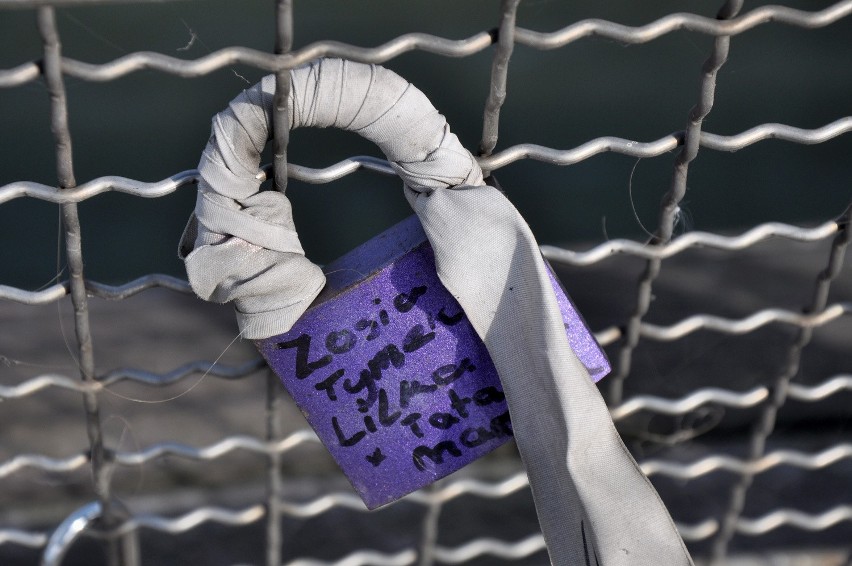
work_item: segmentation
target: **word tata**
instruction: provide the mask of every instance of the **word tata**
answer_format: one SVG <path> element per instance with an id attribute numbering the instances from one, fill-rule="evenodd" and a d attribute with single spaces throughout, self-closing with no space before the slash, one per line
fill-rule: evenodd
<path id="1" fill-rule="evenodd" d="M 431 384 L 413 380 L 399 380 L 398 408 L 392 409 L 387 389 L 378 385 L 385 371 L 391 368 L 401 369 L 405 366 L 406 358 L 434 340 L 438 323 L 446 327 L 454 326 L 464 319 L 464 311 L 449 315 L 443 306 L 435 316 L 427 312 L 427 325 L 417 323 L 410 327 L 399 345 L 388 344 L 378 350 L 360 371 L 357 382 L 347 377 L 345 368 L 337 369 L 315 384 L 314 388 L 325 393 L 329 401 L 338 402 L 338 384 L 346 393 L 363 396 L 355 399 L 356 410 L 364 414 L 362 430 L 344 432 L 336 415 L 330 419 L 339 446 L 349 448 L 354 447 L 371 434 L 395 425 L 407 427 L 415 439 L 424 438 L 422 419 L 435 429 L 447 430 L 471 416 L 469 405 L 481 407 L 506 401 L 503 392 L 492 384 L 482 387 L 469 396 L 460 395 L 452 386 L 453 382 L 477 369 L 468 357 L 457 363 L 441 364 L 430 373 Z M 360 341 L 371 342 L 382 336 L 382 329 L 392 322 L 386 309 L 379 309 L 377 320 L 364 318 L 352 325 L 361 336 L 346 328 L 327 333 L 324 342 L 326 354 L 310 361 L 312 336 L 304 333 L 294 339 L 275 343 L 278 349 L 295 349 L 295 377 L 302 381 L 318 370 L 331 365 L 336 356 L 342 356 L 352 351 Z M 474 448 L 494 439 L 513 435 L 508 410 L 490 419 L 487 426 L 465 427 L 457 438 L 462 447 Z M 442 465 L 445 453 L 460 458 L 463 452 L 454 440 L 443 440 L 432 446 L 419 444 L 412 451 L 413 465 L 421 472 L 427 468 L 426 459 Z M 409 409 L 413 399 L 420 395 L 434 395 L 440 391 L 447 396 L 450 411 L 435 411 L 425 419 L 423 414 Z M 407 314 L 428 290 L 427 286 L 416 286 L 410 292 L 397 294 L 392 301 L 396 313 Z M 387 458 L 379 447 L 364 456 L 376 468 Z M 376 298 L 373 303 L 380 306 L 382 299 Z M 367 414 L 376 406 L 376 415 Z"/>

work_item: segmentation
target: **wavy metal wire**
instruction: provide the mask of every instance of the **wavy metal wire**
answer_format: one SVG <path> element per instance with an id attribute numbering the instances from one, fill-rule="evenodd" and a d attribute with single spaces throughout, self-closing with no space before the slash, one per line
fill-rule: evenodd
<path id="1" fill-rule="evenodd" d="M 144 528 L 173 535 L 184 533 L 205 523 L 212 523 L 231 526 L 244 526 L 260 521 L 267 514 L 263 505 L 253 505 L 243 509 L 235 510 L 216 507 L 202 507 L 174 518 L 151 515 L 138 515 L 126 521 L 116 535 Z M 810 514 L 790 509 L 780 509 L 756 518 L 740 518 L 736 527 L 738 533 L 747 536 L 760 536 L 782 527 L 791 527 L 809 531 L 819 531 L 847 521 L 852 521 L 852 506 L 840 505 L 819 513 Z M 520 559 L 544 550 L 544 541 L 540 534 L 535 534 L 516 542 L 511 542 L 490 538 L 478 538 L 454 548 L 436 546 L 435 555 L 439 562 L 454 564 L 464 562 L 480 556 L 490 556 L 506 560 Z M 292 565 L 384 564 L 383 560 L 398 561 L 410 565 L 417 556 L 417 552 L 411 549 L 392 555 L 362 550 L 351 553 L 333 562 L 328 562 L 302 558 L 286 563 Z M 49 542 L 47 533 L 0 529 L 0 545 L 6 543 L 42 549 Z M 686 542 L 696 542 L 708 539 L 718 532 L 718 523 L 712 518 L 693 524 L 676 524 Z"/>
<path id="2" fill-rule="evenodd" d="M 177 456 L 190 459 L 212 461 L 239 449 L 262 454 L 283 454 L 303 444 L 319 442 L 316 436 L 310 429 L 293 433 L 275 442 L 264 441 L 248 436 L 230 436 L 205 447 L 197 448 L 173 442 L 158 443 L 138 452 L 115 452 L 115 462 L 122 465 L 141 465 L 164 456 Z M 640 411 L 647 411 L 670 415 L 684 415 L 703 405 L 713 404 L 734 408 L 747 408 L 755 406 L 768 399 L 769 391 L 766 387 L 758 387 L 750 391 L 738 392 L 715 388 L 702 388 L 678 399 L 670 399 L 649 395 L 637 396 L 610 410 L 616 422 Z M 799 456 L 792 452 L 783 452 L 747 465 L 724 457 L 715 457 L 686 466 L 692 470 L 705 470 L 701 474 L 721 469 L 728 471 L 753 469 L 759 472 L 783 463 L 811 469 L 829 465 L 838 460 L 838 454 L 845 458 L 848 450 L 844 444 L 815 457 Z M 421 502 L 427 499 L 445 502 L 463 495 L 475 495 L 481 497 L 501 497 L 524 487 L 525 478 L 513 476 L 494 485 L 472 480 L 460 480 L 449 484 L 428 496 L 420 492 L 411 496 L 411 500 Z M 69 473 L 80 469 L 88 464 L 87 456 L 79 455 L 58 459 L 43 455 L 23 454 L 0 464 L 0 479 L 28 468 L 57 473 Z M 789 398 L 803 402 L 818 402 L 834 394 L 852 390 L 852 375 L 839 375 L 812 386 L 791 383 Z M 647 464 L 646 474 L 661 473 L 656 469 L 666 470 L 685 469 L 683 464 L 652 461 Z M 63 378 L 62 387 L 77 390 L 86 386 Z M 698 472 L 672 471 L 671 477 L 697 477 Z M 311 516 L 316 513 L 292 507 L 294 516 Z M 0 394 L 9 394 L 1 389 Z"/>
<path id="3" fill-rule="evenodd" d="M 823 469 L 847 459 L 852 459 L 852 444 L 840 444 L 815 454 L 808 454 L 798 451 L 780 450 L 767 454 L 755 461 L 748 461 L 727 456 L 710 456 L 691 463 L 672 462 L 663 460 L 648 460 L 640 464 L 645 475 L 660 475 L 682 480 L 692 480 L 719 471 L 723 471 L 741 474 L 745 473 L 758 474 L 780 466 L 789 466 L 802 469 L 812 470 Z"/>
<path id="4" fill-rule="evenodd" d="M 270 72 L 293 68 L 320 57 L 341 57 L 365 63 L 383 63 L 408 51 L 417 50 L 448 57 L 462 57 L 472 55 L 489 47 L 494 41 L 490 32 L 481 32 L 465 39 L 452 40 L 424 33 L 405 34 L 374 48 L 366 48 L 333 41 L 316 42 L 286 55 L 276 55 L 242 47 L 225 48 L 193 61 L 187 61 L 157 53 L 133 53 L 107 63 L 97 65 L 64 58 L 61 70 L 69 76 L 95 82 L 113 80 L 144 69 L 155 70 L 186 78 L 202 76 L 235 64 L 243 64 Z M 630 27 L 603 20 L 583 20 L 554 33 L 543 33 L 516 28 L 516 43 L 539 49 L 555 49 L 587 36 L 595 35 L 628 44 L 646 43 L 673 31 L 684 29 L 717 37 L 737 35 L 762 24 L 773 22 L 809 29 L 827 26 L 852 13 L 852 1 L 844 0 L 819 11 L 809 12 L 781 6 L 765 6 L 726 22 L 691 14 L 673 14 L 641 27 Z M 0 88 L 18 86 L 37 79 L 41 71 L 35 61 L 0 71 Z M 21 6 L 21 1 L 3 0 L 0 8 Z"/>
<path id="5" fill-rule="evenodd" d="M 781 124 L 762 124 L 728 137 L 700 131 L 677 132 L 648 143 L 613 137 L 599 137 L 575 148 L 563 150 L 525 143 L 494 152 L 500 107 L 505 96 L 506 71 L 513 43 L 543 50 L 563 47 L 584 37 L 597 36 L 628 44 L 645 43 L 680 29 L 727 39 L 770 22 L 810 29 L 826 26 L 852 14 L 852 0 L 845 0 L 813 13 L 780 6 L 764 6 L 734 17 L 715 19 L 689 14 L 671 14 L 646 25 L 633 27 L 602 20 L 585 20 L 547 34 L 514 26 L 514 13 L 505 12 L 500 32 L 481 32 L 460 41 L 424 34 L 408 34 L 371 49 L 331 41 L 319 42 L 290 53 L 271 54 L 241 47 L 226 48 L 191 62 L 155 53 L 135 53 L 98 65 L 61 57 L 57 51 L 46 57 L 62 74 L 91 81 L 110 81 L 147 68 L 182 77 L 200 76 L 240 62 L 267 71 L 284 71 L 321 56 L 340 56 L 359 61 L 381 63 L 413 49 L 450 57 L 465 57 L 497 44 L 491 88 L 484 121 L 481 167 L 491 171 L 525 158 L 555 165 L 570 165 L 607 151 L 641 158 L 659 156 L 693 139 L 694 146 L 720 151 L 736 151 L 771 138 L 802 144 L 823 143 L 852 130 L 852 117 L 845 117 L 813 130 Z M 662 260 L 697 246 L 740 251 L 772 237 L 814 242 L 837 234 L 842 225 L 829 222 L 811 229 L 772 223 L 758 226 L 737 237 L 693 232 L 658 247 L 625 240 L 610 241 L 583 253 L 545 246 L 542 252 L 551 260 L 589 266 L 615 254 L 627 254 L 649 260 Z M 133 368 L 112 371 L 95 382 L 80 382 L 58 374 L 41 375 L 14 386 L 0 386 L 0 400 L 24 398 L 54 386 L 90 396 L 123 379 L 150 385 L 166 385 L 203 371 L 224 379 L 241 379 L 263 368 L 259 358 L 234 367 L 197 360 L 163 375 Z M 852 457 L 852 446 L 843 443 L 814 454 L 780 450 L 749 461 L 714 455 L 692 463 L 651 460 L 642 464 L 645 472 L 688 480 L 719 471 L 750 475 L 785 465 L 811 470 L 825 468 Z M 771 308 L 734 321 L 701 313 L 664 328 L 637 320 L 636 337 L 672 341 L 701 329 L 736 335 L 747 333 L 770 323 L 790 324 L 804 330 L 828 324 L 852 312 L 851 303 L 836 303 L 809 315 Z M 0 186 L 0 204 L 23 196 L 69 205 L 112 190 L 150 199 L 166 195 L 197 181 L 197 171 L 189 170 L 152 184 L 111 175 L 63 189 L 26 181 Z M 167 441 L 136 452 L 117 452 L 115 462 L 129 467 L 167 456 L 213 461 L 239 449 L 277 457 L 302 444 L 318 442 L 313 432 L 303 430 L 286 437 L 263 439 L 233 435 L 201 449 Z M 612 408 L 615 421 L 644 410 L 680 416 L 708 403 L 743 409 L 763 404 L 771 393 L 765 386 L 744 393 L 706 387 L 674 400 L 649 395 L 635 397 Z M 206 522 L 239 526 L 257 522 L 267 514 L 265 506 L 254 505 L 238 511 L 204 506 L 176 518 L 132 515 L 110 533 L 113 538 L 145 528 L 176 535 Z M 782 508 L 758 518 L 733 517 L 736 533 L 756 537 L 782 526 L 816 531 L 852 519 L 852 506 L 842 505 L 813 515 Z M 544 548 L 540 534 L 515 542 L 483 538 L 452 548 L 434 547 L 434 559 L 446 563 L 460 563 L 483 555 L 512 560 L 532 555 Z M 466 495 L 495 498 L 529 487 L 525 474 L 519 473 L 495 484 L 473 480 L 457 480 L 435 489 L 410 495 L 408 501 L 427 506 Z M 289 177 L 312 183 L 327 183 L 362 169 L 383 174 L 394 174 L 385 160 L 360 156 L 320 169 L 288 164 Z M 118 301 L 155 286 L 189 293 L 186 281 L 154 273 L 117 287 L 86 280 L 85 294 Z M 30 468 L 58 474 L 71 473 L 92 464 L 85 454 L 60 459 L 25 453 L 0 464 L 0 479 Z M 348 494 L 330 494 L 313 501 L 298 503 L 279 501 L 276 513 L 301 518 L 315 516 L 334 508 L 365 509 L 359 500 Z M 300 558 L 289 565 L 413 564 L 423 557 L 414 549 L 388 555 L 362 549 L 331 563 Z M 839 375 L 816 385 L 789 384 L 788 397 L 803 402 L 816 402 L 852 388 L 852 376 Z M 0 298 L 27 304 L 48 304 L 69 295 L 70 283 L 64 282 L 36 292 L 0 285 Z M 42 75 L 42 62 L 31 62 L 0 71 L 0 88 L 26 84 Z M 0 545 L 13 544 L 34 548 L 50 547 L 48 534 L 0 528 Z M 686 541 L 701 541 L 720 534 L 720 523 L 713 517 L 692 525 L 677 525 Z M 95 4 L 94 0 L 0 0 L 0 9 L 52 5 Z M 610 327 L 596 334 L 605 345 L 623 338 L 623 329 Z"/>
<path id="6" fill-rule="evenodd" d="M 478 158 L 479 165 L 485 170 L 495 170 L 521 160 L 528 159 L 561 166 L 572 165 L 602 153 L 611 152 L 636 157 L 656 157 L 675 149 L 682 143 L 683 132 L 676 132 L 653 142 L 639 142 L 611 136 L 597 138 L 572 149 L 560 150 L 529 143 L 512 146 L 487 157 Z M 197 182 L 198 170 L 187 170 L 158 182 L 144 182 L 117 176 L 106 176 L 97 178 L 71 189 L 59 190 L 55 187 L 29 181 L 17 181 L 0 187 L 0 204 L 18 198 L 29 197 L 56 203 L 80 202 L 104 193 L 114 191 L 144 198 L 155 198 L 167 195 L 182 187 Z M 805 145 L 818 144 L 852 131 L 852 117 L 844 117 L 818 128 L 804 129 L 782 124 L 763 124 L 735 135 L 725 136 L 702 132 L 699 143 L 702 147 L 722 151 L 737 151 L 764 140 L 777 139 Z M 385 160 L 367 156 L 356 156 L 327 167 L 316 169 L 292 164 L 288 166 L 291 178 L 310 183 L 318 184 L 331 182 L 362 169 L 388 175 L 396 174 Z"/>
<path id="7" fill-rule="evenodd" d="M 625 239 L 610 240 L 582 253 L 548 245 L 542 246 L 542 253 L 548 260 L 580 266 L 588 266 L 602 261 L 616 254 L 622 254 L 647 259 L 657 258 L 662 259 L 669 258 L 694 248 L 708 248 L 730 251 L 746 249 L 771 238 L 781 238 L 802 242 L 820 241 L 834 235 L 838 230 L 838 222 L 830 221 L 814 228 L 803 228 L 780 223 L 768 223 L 757 226 L 738 236 L 726 236 L 699 231 L 686 233 L 664 246 L 652 246 Z M 122 285 L 114 286 L 91 281 L 86 282 L 87 291 L 92 296 L 110 300 L 121 300 L 152 288 L 165 288 L 189 294 L 191 289 L 187 281 L 171 276 L 159 274 L 149 274 Z M 68 282 L 62 282 L 38 291 L 30 291 L 0 284 L 0 300 L 7 300 L 30 305 L 50 304 L 68 295 Z"/>

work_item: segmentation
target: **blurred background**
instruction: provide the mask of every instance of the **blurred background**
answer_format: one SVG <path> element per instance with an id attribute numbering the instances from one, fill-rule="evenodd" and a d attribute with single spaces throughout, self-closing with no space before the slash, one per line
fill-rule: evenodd
<path id="1" fill-rule="evenodd" d="M 200 372 L 157 389 L 126 379 L 101 396 L 104 434 L 110 448 L 131 452 L 172 441 L 200 448 L 234 435 L 265 436 L 266 376 L 251 343 L 239 340 L 230 307 L 205 304 L 189 296 L 154 288 L 117 303 L 94 298 L 90 308 L 99 376 L 140 371 L 166 375 L 198 359 L 242 369 L 241 379 L 223 379 Z M 712 36 L 677 30 L 637 46 L 593 36 L 547 52 L 516 44 L 511 62 L 496 151 L 526 142 L 565 150 L 606 135 L 647 143 L 684 129 L 698 97 L 702 65 L 714 48 Z M 147 70 L 103 83 L 65 77 L 77 183 L 110 174 L 153 183 L 196 166 L 210 132 L 210 118 L 265 73 L 237 64 L 191 80 Z M 852 200 L 852 137 L 847 133 L 813 146 L 768 139 L 732 153 L 702 149 L 691 167 L 676 236 L 693 230 L 736 235 L 770 221 L 810 228 L 839 217 Z M 852 17 L 815 30 L 769 22 L 732 38 L 729 60 L 719 72 L 714 105 L 703 131 L 729 136 L 768 122 L 812 130 L 852 114 Z M 779 509 L 796 509 L 812 517 L 838 507 L 840 517 L 815 530 L 791 525 L 733 538 L 730 559 L 779 564 L 844 564 L 852 541 L 852 489 L 850 392 L 844 389 L 816 402 L 792 401 L 783 407 L 767 450 L 797 450 L 813 454 L 840 446 L 839 457 L 815 471 L 783 464 L 757 476 L 742 515 L 759 518 Z M 678 149 L 650 159 L 605 152 L 564 168 L 524 158 L 494 173 L 541 243 L 581 251 L 619 238 L 644 242 L 658 225 L 660 200 L 669 188 Z M 267 0 L 200 0 L 56 8 L 64 56 L 99 64 L 142 50 L 194 60 L 231 45 L 271 51 L 275 43 L 274 4 Z M 767 241 L 737 252 L 694 248 L 664 261 L 647 321 L 668 326 L 698 313 L 740 319 L 771 307 L 798 312 L 811 302 L 817 275 L 829 260 L 831 237 L 814 242 Z M 85 464 L 64 472 L 2 465 L 25 453 L 68 459 L 88 449 L 79 394 L 53 387 L 18 399 L 0 397 L 0 528 L 48 533 L 73 510 L 94 498 Z M 632 350 L 624 399 L 646 394 L 675 400 L 707 386 L 740 392 L 770 384 L 786 368 L 800 334 L 794 325 L 770 324 L 739 335 L 702 330 L 671 342 L 643 340 Z M 150 200 L 110 191 L 80 203 L 86 279 L 117 286 L 152 272 L 186 278 L 176 245 L 196 198 L 193 184 Z M 412 31 L 460 40 L 499 26 L 499 0 L 409 2 L 316 0 L 294 3 L 294 50 L 327 39 L 370 48 Z M 116 466 L 111 477 L 115 493 L 134 514 L 175 516 L 206 504 L 238 509 L 264 500 L 267 459 L 263 454 L 238 449 L 216 459 L 152 458 L 140 466 Z M 397 179 L 362 171 L 321 186 L 291 180 L 288 189 L 301 239 L 309 257 L 322 265 L 411 214 Z M 711 403 L 671 416 L 642 410 L 618 424 L 636 458 L 688 463 L 717 455 L 743 459 L 765 401 L 737 409 Z M 392 554 L 421 544 L 429 518 L 422 504 L 404 502 L 370 515 L 338 506 L 310 518 L 285 514 L 282 532 L 285 559 L 307 556 L 334 561 L 361 547 Z M 0 387 L 13 387 L 44 373 L 76 377 L 72 312 L 68 298 L 35 306 L 0 299 Z M 491 48 L 457 59 L 414 50 L 383 63 L 425 92 L 466 147 L 477 153 L 494 52 Z M 0 285 L 35 291 L 67 278 L 57 205 L 32 198 L 15 198 L 0 205 Z M 18 181 L 57 184 L 47 91 L 38 80 L 0 91 L 0 187 Z M 626 253 L 586 265 L 554 264 L 565 285 L 594 332 L 625 328 L 635 309 L 645 260 Z M 262 563 L 265 541 L 260 521 L 232 528 L 215 521 L 172 535 L 141 529 L 144 564 Z M 538 532 L 529 492 L 521 488 L 500 499 L 461 497 L 442 507 L 437 544 L 455 548 L 479 536 L 515 542 Z M 525 0 L 518 5 L 517 26 L 547 33 L 591 17 L 638 27 L 678 11 L 714 18 L 719 6 L 703 1 L 616 2 Z M 694 525 L 724 518 L 737 473 L 718 471 L 697 477 L 651 476 L 679 523 Z M 852 373 L 852 327 L 847 310 L 817 330 L 802 354 L 797 380 L 810 386 Z M 309 441 L 281 457 L 285 496 L 303 502 L 349 488 L 320 447 Z M 290 135 L 289 162 L 320 168 L 354 155 L 380 156 L 375 145 L 340 131 L 296 130 Z M 0 70 L 43 57 L 34 9 L 0 10 Z M 522 470 L 513 447 L 507 447 L 460 475 L 498 483 Z M 44 545 L 4 543 L 0 536 L 0 564 L 36 564 Z M 101 564 L 100 541 L 85 538 L 68 554 L 67 564 Z M 829 305 L 852 302 L 849 268 L 843 267 L 830 290 Z M 306 423 L 287 399 L 279 415 L 285 433 L 302 430 Z M 708 558 L 717 533 L 687 541 L 698 559 Z M 605 344 L 616 371 L 623 362 L 624 335 Z M 781 0 L 782 5 L 812 12 L 834 2 Z M 539 548 L 512 563 L 543 564 L 547 559 Z M 489 555 L 464 563 L 495 564 L 509 559 Z M 757 10 L 768 2 L 747 1 L 742 12 Z"/>

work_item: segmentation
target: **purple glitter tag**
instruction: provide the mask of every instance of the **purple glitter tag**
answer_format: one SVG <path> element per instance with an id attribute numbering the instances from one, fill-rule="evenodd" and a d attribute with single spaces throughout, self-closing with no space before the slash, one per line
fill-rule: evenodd
<path id="1" fill-rule="evenodd" d="M 457 470 L 506 442 L 512 434 L 508 411 L 499 378 L 486 349 L 457 302 L 437 278 L 432 250 L 416 217 L 411 217 L 326 267 L 328 283 L 322 294 L 288 333 L 255 342 L 259 350 L 282 381 L 310 423 L 370 510 L 395 500 Z M 551 279 L 568 333 L 569 343 L 596 382 L 611 370 L 608 361 L 551 271 Z"/>

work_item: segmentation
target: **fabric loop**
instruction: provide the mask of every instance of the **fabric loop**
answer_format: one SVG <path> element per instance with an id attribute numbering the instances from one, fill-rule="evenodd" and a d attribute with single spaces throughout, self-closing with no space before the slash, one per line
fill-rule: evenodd
<path id="1" fill-rule="evenodd" d="M 386 68 L 327 58 L 291 71 L 290 126 L 336 127 L 358 133 L 379 145 L 405 184 L 405 196 L 418 216 L 433 248 L 440 280 L 457 299 L 488 350 L 503 384 L 516 440 L 530 480 L 537 511 L 552 563 L 561 566 L 685 566 L 693 563 L 664 505 L 621 441 L 598 390 L 568 344 L 562 320 L 538 245 L 522 217 L 500 191 L 484 184 L 480 168 L 424 94 Z M 271 75 L 233 100 L 213 121 L 211 137 L 201 159 L 198 205 L 179 246 L 193 290 L 203 298 L 218 302 L 234 301 L 242 335 L 259 340 L 288 331 L 325 285 L 321 270 L 304 256 L 295 231 L 289 202 L 282 193 L 259 191 L 259 157 L 269 138 L 275 80 Z"/>

